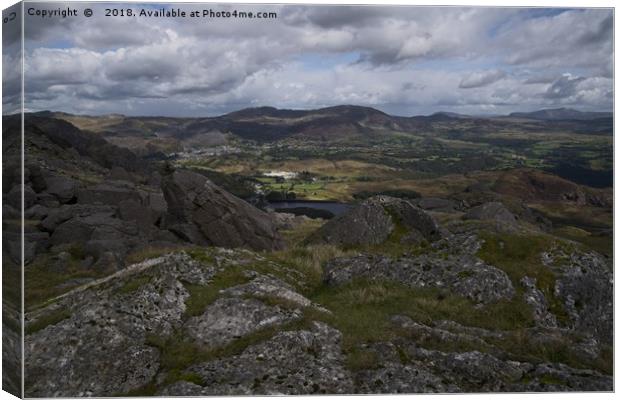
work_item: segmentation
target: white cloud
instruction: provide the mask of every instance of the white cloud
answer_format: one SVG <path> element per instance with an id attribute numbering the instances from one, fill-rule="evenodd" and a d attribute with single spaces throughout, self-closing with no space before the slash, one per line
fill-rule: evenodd
<path id="1" fill-rule="evenodd" d="M 98 112 L 131 112 L 137 114 L 158 114 L 209 115 L 255 105 L 301 108 L 310 108 L 344 103 L 374 106 L 389 112 L 408 115 L 445 109 L 464 112 L 542 107 L 559 104 L 570 104 L 587 109 L 611 109 L 611 68 L 613 57 L 611 26 L 612 14 L 609 10 L 576 10 L 532 17 L 527 10 L 499 8 L 454 8 L 261 6 L 261 10 L 276 10 L 280 17 L 276 20 L 200 20 L 95 18 L 61 22 L 35 21 L 39 24 L 28 32 L 26 67 L 28 108 L 76 112 L 87 109 Z M 307 58 L 310 54 L 325 64 Z M 247 5 L 244 10 L 258 7 Z"/>

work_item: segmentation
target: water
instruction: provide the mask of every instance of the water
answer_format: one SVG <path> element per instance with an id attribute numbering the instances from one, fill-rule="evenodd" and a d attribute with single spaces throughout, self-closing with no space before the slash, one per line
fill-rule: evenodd
<path id="1" fill-rule="evenodd" d="M 563 178 L 579 184 L 590 186 L 590 187 L 601 188 L 613 187 L 613 171 L 611 170 L 598 171 L 594 170 L 586 169 L 582 167 L 566 163 L 561 163 L 554 168 L 549 170 L 549 172 L 553 173 Z"/>
<path id="2" fill-rule="evenodd" d="M 275 209 L 302 208 L 309 208 L 328 211 L 337 216 L 344 213 L 350 209 L 352 205 L 344 203 L 327 201 L 284 201 L 282 202 L 271 202 L 270 206 Z"/>

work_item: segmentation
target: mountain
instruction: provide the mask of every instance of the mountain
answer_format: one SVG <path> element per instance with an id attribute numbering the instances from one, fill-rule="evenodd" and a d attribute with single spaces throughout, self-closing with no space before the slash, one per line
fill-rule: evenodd
<path id="1" fill-rule="evenodd" d="M 569 120 L 591 120 L 607 118 L 613 118 L 613 113 L 609 112 L 584 112 L 569 108 L 559 108 L 555 109 L 546 109 L 529 112 L 516 112 L 509 115 L 511 117 L 523 118 L 548 121 Z"/>
<path id="2" fill-rule="evenodd" d="M 248 108 L 213 117 L 184 118 L 164 117 L 133 117 L 118 115 L 92 116 L 74 115 L 47 111 L 35 114 L 41 117 L 52 117 L 67 121 L 84 131 L 96 133 L 115 145 L 127 148 L 141 156 L 159 157 L 163 153 L 190 151 L 197 148 L 230 144 L 235 139 L 249 140 L 261 143 L 275 142 L 289 139 L 325 143 L 369 143 L 386 138 L 406 135 L 427 136 L 433 137 L 444 134 L 462 136 L 472 135 L 476 137 L 497 132 L 517 129 L 527 132 L 565 133 L 611 135 L 613 131 L 613 119 L 611 113 L 582 112 L 570 109 L 541 110 L 530 113 L 513 113 L 508 116 L 498 117 L 473 116 L 443 111 L 429 115 L 408 117 L 390 115 L 374 108 L 352 105 L 340 105 L 310 110 L 280 109 L 268 106 Z"/>

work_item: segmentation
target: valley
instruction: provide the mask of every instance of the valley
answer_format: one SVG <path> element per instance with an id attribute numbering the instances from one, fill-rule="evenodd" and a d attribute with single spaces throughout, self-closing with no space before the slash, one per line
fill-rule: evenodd
<path id="1" fill-rule="evenodd" d="M 366 107 L 342 106 L 316 110 L 245 109 L 218 117 L 200 118 L 81 116 L 52 112 L 25 115 L 25 186 L 19 183 L 19 116 L 4 117 L 3 273 L 15 274 L 22 260 L 25 264 L 26 346 L 26 393 L 31 396 L 103 396 L 269 394 L 611 390 L 613 359 L 613 142 L 611 114 L 581 113 L 567 109 L 506 116 L 479 117 L 438 113 L 429 116 L 397 117 Z M 19 250 L 21 194 L 25 200 L 24 260 Z M 20 324 L 11 306 L 5 308 L 5 327 Z M 61 367 L 56 363 L 60 353 L 70 355 Z M 15 309 L 19 300 L 9 286 Z"/>

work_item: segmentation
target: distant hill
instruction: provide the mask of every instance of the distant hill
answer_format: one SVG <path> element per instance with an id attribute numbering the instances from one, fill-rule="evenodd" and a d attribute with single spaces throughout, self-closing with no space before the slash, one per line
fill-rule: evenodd
<path id="1" fill-rule="evenodd" d="M 584 112 L 569 108 L 559 108 L 555 109 L 546 109 L 529 112 L 516 112 L 509 115 L 511 117 L 523 118 L 549 121 L 568 120 L 590 120 L 608 118 L 613 118 L 613 113 L 609 112 Z"/>
<path id="2" fill-rule="evenodd" d="M 614 131 L 612 113 L 596 112 L 583 112 L 566 108 L 534 111 L 529 113 L 513 113 L 504 117 L 474 116 L 443 111 L 423 116 L 394 116 L 370 107 L 351 105 L 341 105 L 310 110 L 280 109 L 268 106 L 247 108 L 214 117 L 183 118 L 165 117 L 132 117 L 120 115 L 88 116 L 46 111 L 35 114 L 42 117 L 53 117 L 67 121 L 81 129 L 97 133 L 113 143 L 131 149 L 138 154 L 161 151 L 166 152 L 195 148 L 197 143 L 208 145 L 226 144 L 231 139 L 238 138 L 260 142 L 275 142 L 289 138 L 325 142 L 359 142 L 391 135 L 409 135 L 432 136 L 446 132 L 455 139 L 475 137 L 517 127 L 525 131 L 609 135 Z"/>

